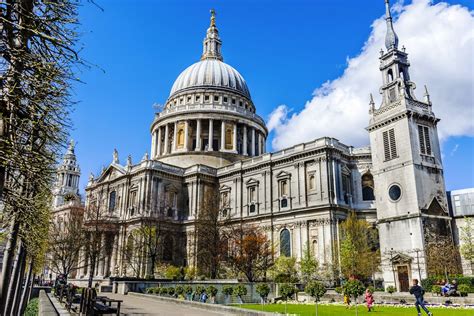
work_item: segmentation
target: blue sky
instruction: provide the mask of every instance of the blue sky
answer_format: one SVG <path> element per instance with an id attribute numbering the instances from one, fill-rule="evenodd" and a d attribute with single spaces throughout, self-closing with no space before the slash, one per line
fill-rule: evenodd
<path id="1" fill-rule="evenodd" d="M 327 81 L 341 76 L 346 69 L 348 58 L 358 55 L 369 37 L 373 22 L 384 14 L 384 4 L 382 0 L 349 1 L 345 0 L 305 1 L 149 1 L 98 0 L 103 11 L 91 4 L 85 4 L 80 10 L 82 57 L 95 66 L 82 69 L 78 75 L 85 84 L 76 84 L 74 94 L 79 103 L 72 116 L 74 127 L 70 135 L 78 142 L 76 151 L 82 171 L 81 190 L 83 190 L 89 173 L 98 174 L 103 166 L 111 162 L 113 149 L 117 147 L 122 163 L 130 153 L 136 163 L 150 148 L 150 125 L 153 119 L 153 104 L 165 102 L 174 81 L 181 71 L 199 59 L 202 48 L 202 41 L 209 23 L 209 8 L 217 10 L 217 23 L 223 43 L 224 61 L 237 69 L 246 79 L 259 115 L 267 120 L 275 108 L 284 104 L 296 111 L 302 110 L 317 88 Z M 450 137 L 443 142 L 443 155 L 447 190 L 474 186 L 474 138 L 467 136 Z M 447 1 L 472 8 L 472 1 Z M 378 60 L 373 60 L 373 67 L 378 68 Z M 333 131 L 328 131 L 323 136 L 333 136 Z M 271 138 L 266 145 L 271 150 Z M 441 124 L 450 117 L 442 117 Z M 435 111 L 437 101 L 432 99 Z"/>

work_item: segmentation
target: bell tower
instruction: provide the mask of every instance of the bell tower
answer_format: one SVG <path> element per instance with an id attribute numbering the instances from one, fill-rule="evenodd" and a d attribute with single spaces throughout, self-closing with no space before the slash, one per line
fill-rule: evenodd
<path id="1" fill-rule="evenodd" d="M 75 144 L 73 140 L 71 140 L 68 147 L 66 153 L 63 158 L 63 161 L 58 168 L 57 171 L 56 185 L 53 191 L 53 208 L 56 208 L 65 204 L 72 201 L 80 202 L 79 190 L 79 186 L 80 170 L 76 157 L 75 152 Z"/>
<path id="2" fill-rule="evenodd" d="M 436 240 L 453 241 L 447 207 L 442 162 L 437 130 L 438 119 L 432 110 L 432 106 L 426 86 L 424 100 L 418 100 L 414 93 L 416 86 L 410 79 L 408 55 L 404 47 L 400 50 L 398 46 L 398 37 L 394 30 L 389 4 L 389 0 L 385 0 L 387 30 L 385 42 L 386 51 L 381 50 L 380 65 L 382 84 L 380 91 L 382 98 L 381 104 L 377 109 L 372 98 L 370 104 L 370 117 L 369 130 L 372 157 L 378 224 L 382 261 L 382 270 L 386 286 L 395 285 L 399 291 L 407 291 L 411 278 L 424 279 L 432 267 L 430 263 L 430 248 Z"/>

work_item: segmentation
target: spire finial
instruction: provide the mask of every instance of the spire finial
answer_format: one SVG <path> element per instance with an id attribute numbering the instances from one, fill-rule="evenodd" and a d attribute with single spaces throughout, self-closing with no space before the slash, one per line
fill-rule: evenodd
<path id="1" fill-rule="evenodd" d="M 425 103 L 432 105 L 431 104 L 430 95 L 428 91 L 428 89 L 426 85 L 424 85 L 425 92 L 424 97 L 424 99 Z"/>
<path id="2" fill-rule="evenodd" d="M 369 110 L 369 114 L 372 114 L 375 110 L 375 104 L 372 93 L 371 92 L 369 97 L 370 99 L 369 103 L 370 107 Z"/>
<path id="3" fill-rule="evenodd" d="M 211 9 L 210 12 L 211 13 L 210 26 L 207 31 L 206 37 L 203 43 L 203 53 L 200 60 L 211 59 L 216 59 L 222 61 L 223 59 L 221 53 L 221 47 L 222 43 L 219 37 L 218 30 L 215 23 L 215 16 L 216 14 L 214 9 Z"/>
<path id="4" fill-rule="evenodd" d="M 210 27 L 215 27 L 215 10 L 213 9 L 210 10 L 211 16 L 210 23 Z"/>
<path id="5" fill-rule="evenodd" d="M 391 16 L 389 0 L 385 0 L 386 11 L 386 15 L 387 31 L 385 41 L 385 45 L 388 51 L 392 50 L 393 49 L 398 49 L 398 37 L 395 32 L 393 27 L 392 16 Z"/>

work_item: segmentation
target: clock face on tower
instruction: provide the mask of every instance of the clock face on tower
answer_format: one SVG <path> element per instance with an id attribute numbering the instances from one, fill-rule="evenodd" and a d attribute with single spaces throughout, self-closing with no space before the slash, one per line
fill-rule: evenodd
<path id="1" fill-rule="evenodd" d="M 401 196 L 401 188 L 398 184 L 395 184 L 391 185 L 388 191 L 389 196 L 391 200 L 395 202 L 399 200 Z"/>

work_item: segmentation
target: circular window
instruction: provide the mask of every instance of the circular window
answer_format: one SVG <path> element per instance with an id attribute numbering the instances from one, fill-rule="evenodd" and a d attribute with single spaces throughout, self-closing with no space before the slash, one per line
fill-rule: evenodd
<path id="1" fill-rule="evenodd" d="M 400 199 L 401 193 L 401 188 L 399 185 L 395 184 L 390 187 L 388 192 L 389 194 L 390 199 L 393 201 L 397 201 Z"/>

